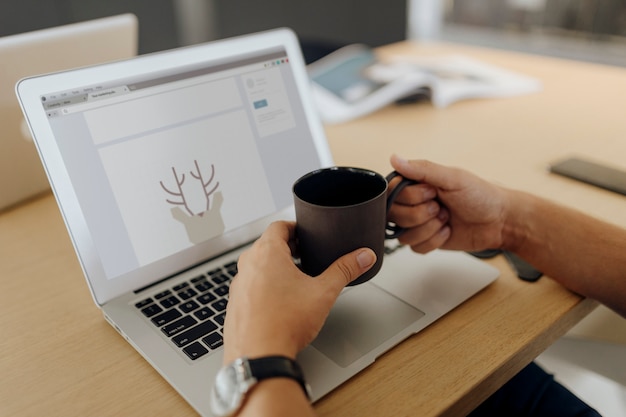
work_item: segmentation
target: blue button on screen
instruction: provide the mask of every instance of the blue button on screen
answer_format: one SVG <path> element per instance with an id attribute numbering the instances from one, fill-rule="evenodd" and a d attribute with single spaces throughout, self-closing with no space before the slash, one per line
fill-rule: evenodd
<path id="1" fill-rule="evenodd" d="M 268 104 L 266 99 L 261 100 L 257 101 L 256 101 L 252 104 L 254 104 L 254 108 L 257 109 L 265 107 L 267 107 Z"/>

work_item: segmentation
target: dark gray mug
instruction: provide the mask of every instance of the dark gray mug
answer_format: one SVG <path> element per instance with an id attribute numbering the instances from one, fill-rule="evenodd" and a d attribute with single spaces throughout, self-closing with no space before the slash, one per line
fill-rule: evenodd
<path id="1" fill-rule="evenodd" d="M 376 253 L 377 258 L 376 265 L 348 285 L 355 285 L 363 283 L 374 277 L 382 267 L 385 239 L 397 238 L 405 229 L 387 221 L 387 212 L 398 194 L 406 186 L 417 182 L 403 178 L 387 198 L 388 182 L 398 174 L 394 171 L 385 178 L 376 172 L 365 169 L 349 167 L 332 167 L 318 170 L 308 173 L 295 182 L 293 189 L 296 217 L 296 235 L 301 267 L 304 272 L 312 276 L 317 276 L 342 255 L 362 247 L 368 247 Z"/>

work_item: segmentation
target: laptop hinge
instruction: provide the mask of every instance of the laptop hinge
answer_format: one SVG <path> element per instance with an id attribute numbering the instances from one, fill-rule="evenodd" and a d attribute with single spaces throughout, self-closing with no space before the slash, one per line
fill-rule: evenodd
<path id="1" fill-rule="evenodd" d="M 199 266 L 224 256 L 227 254 L 232 253 L 239 250 L 244 247 L 250 245 L 254 240 L 247 242 L 219 255 L 215 256 L 199 262 L 189 267 L 172 274 L 152 283 L 140 288 L 133 291 L 134 294 L 138 294 L 144 291 L 154 287 L 168 280 L 176 277 L 183 273 L 193 269 Z"/>

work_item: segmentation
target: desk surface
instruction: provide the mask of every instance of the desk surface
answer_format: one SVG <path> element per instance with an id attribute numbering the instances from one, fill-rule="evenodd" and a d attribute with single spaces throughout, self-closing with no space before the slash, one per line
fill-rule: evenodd
<path id="1" fill-rule="evenodd" d="M 581 154 L 625 168 L 626 130 L 622 109 L 626 108 L 626 70 L 463 46 L 398 44 L 383 49 L 382 53 L 413 51 L 429 55 L 461 53 L 542 79 L 544 86 L 543 92 L 514 98 L 463 101 L 445 109 L 435 109 L 428 103 L 387 108 L 365 118 L 326 129 L 337 164 L 368 167 L 383 172 L 390 170 L 389 156 L 393 151 L 408 158 L 422 158 L 462 167 L 507 186 L 528 190 L 626 227 L 625 197 L 549 174 L 545 168 L 552 161 L 571 154 Z M 0 376 L 0 416 L 164 415 L 193 416 L 195 412 L 106 322 L 93 304 L 53 197 L 48 195 L 0 215 Z M 380 358 L 377 362 L 316 404 L 319 416 L 389 415 L 458 416 L 468 412 L 594 308 L 596 303 L 578 297 L 546 277 L 534 284 L 517 280 L 501 257 L 488 261 L 501 270 L 501 279 L 419 334 L 415 335 Z"/>

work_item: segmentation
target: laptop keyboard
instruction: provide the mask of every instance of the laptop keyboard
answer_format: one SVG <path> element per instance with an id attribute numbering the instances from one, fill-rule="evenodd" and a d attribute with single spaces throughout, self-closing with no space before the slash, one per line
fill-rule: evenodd
<path id="1" fill-rule="evenodd" d="M 230 282 L 237 272 L 237 262 L 231 262 L 155 294 L 136 303 L 135 307 L 166 335 L 175 346 L 183 351 L 191 360 L 195 360 L 223 346 L 223 328 L 226 312 Z"/>

